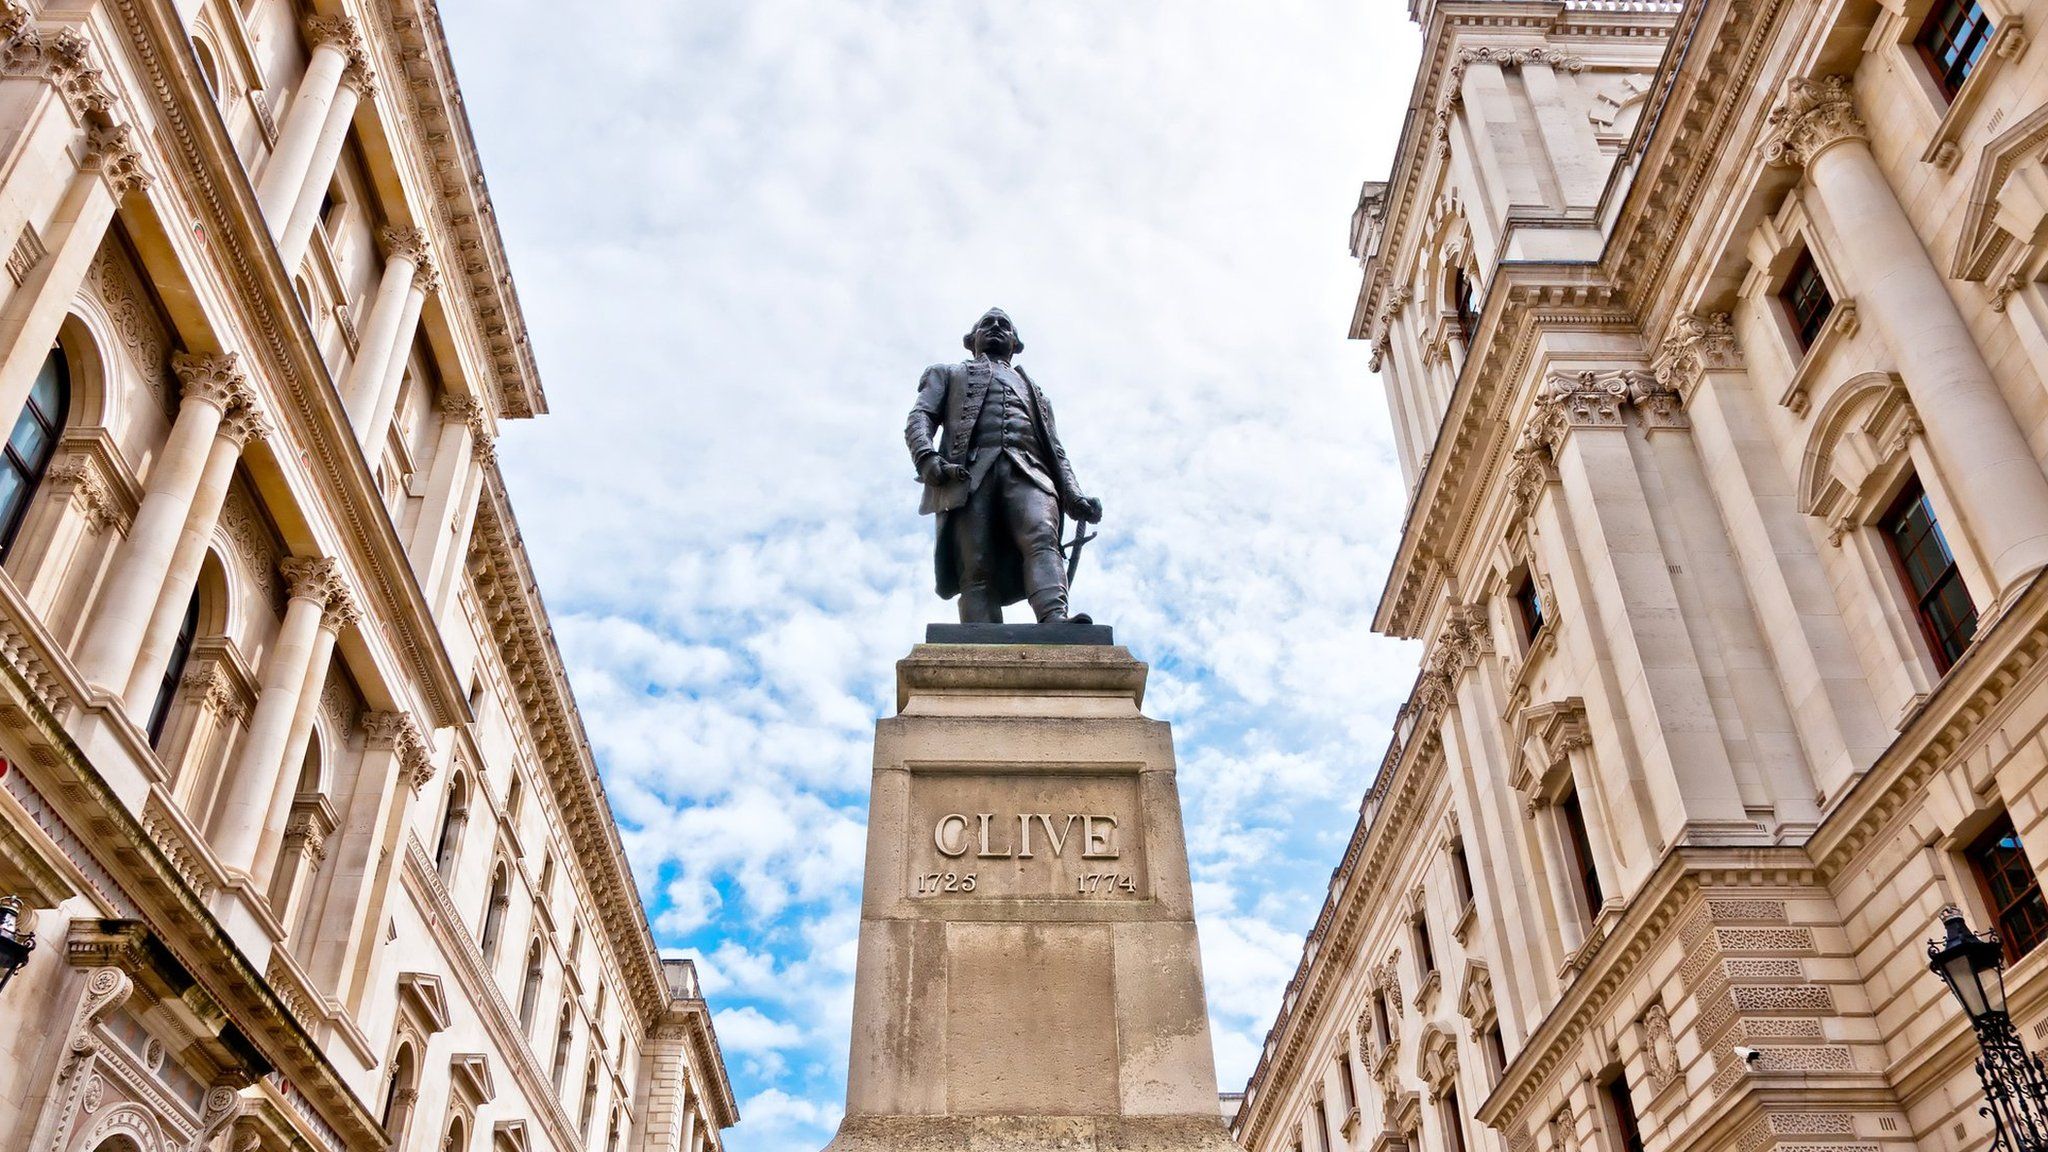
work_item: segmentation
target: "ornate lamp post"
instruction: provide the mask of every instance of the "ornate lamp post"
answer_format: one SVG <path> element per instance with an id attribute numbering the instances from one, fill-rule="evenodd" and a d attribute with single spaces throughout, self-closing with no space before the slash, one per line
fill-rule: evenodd
<path id="1" fill-rule="evenodd" d="M 1980 1057 L 1975 1064 L 1988 1102 L 1980 1111 L 1992 1119 L 1995 1127 L 1994 1148 L 2020 1152 L 2048 1152 L 2048 1072 L 2040 1057 L 2027 1051 L 2009 1017 L 2002 977 L 2003 951 L 1996 932 L 1971 933 L 1959 908 L 1951 906 L 1941 910 L 1947 938 L 1929 942 L 1930 969 L 1941 977 L 1963 1006 L 1979 1042 Z"/>
<path id="2" fill-rule="evenodd" d="M 0 991 L 4 988 L 13 975 L 25 964 L 36 943 L 33 931 L 23 931 L 21 924 L 23 907 L 20 899 L 12 894 L 0 898 Z"/>

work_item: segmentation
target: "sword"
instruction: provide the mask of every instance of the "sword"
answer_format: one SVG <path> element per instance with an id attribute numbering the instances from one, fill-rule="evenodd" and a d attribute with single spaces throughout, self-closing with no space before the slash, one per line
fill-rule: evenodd
<path id="1" fill-rule="evenodd" d="M 1087 525 L 1077 519 L 1074 539 L 1060 544 L 1060 551 L 1068 556 L 1068 564 L 1066 574 L 1067 585 L 1071 588 L 1080 560 L 1083 547 L 1089 542 L 1097 538 L 1099 533 L 1087 532 Z"/>

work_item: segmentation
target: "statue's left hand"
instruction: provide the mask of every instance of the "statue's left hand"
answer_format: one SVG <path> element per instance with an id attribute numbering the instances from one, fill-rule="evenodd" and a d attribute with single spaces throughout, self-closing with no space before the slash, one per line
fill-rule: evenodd
<path id="1" fill-rule="evenodd" d="M 1068 501 L 1066 508 L 1067 514 L 1078 521 L 1089 524 L 1099 523 L 1102 517 L 1102 503 L 1099 498 L 1077 497 Z"/>

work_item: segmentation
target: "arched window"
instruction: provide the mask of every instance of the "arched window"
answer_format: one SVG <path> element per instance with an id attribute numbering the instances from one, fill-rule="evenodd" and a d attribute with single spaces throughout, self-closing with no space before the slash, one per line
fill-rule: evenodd
<path id="1" fill-rule="evenodd" d="M 508 821 L 516 826 L 523 802 L 523 788 L 521 779 L 516 769 L 512 774 L 507 790 L 505 803 L 506 817 Z"/>
<path id="2" fill-rule="evenodd" d="M 0 561 L 5 559 L 25 518 L 26 510 L 52 459 L 68 413 L 70 397 L 69 368 L 61 348 L 51 348 L 0 456 Z"/>
<path id="3" fill-rule="evenodd" d="M 621 1111 L 615 1107 L 612 1112 L 606 1144 L 606 1152 L 617 1152 L 622 1135 L 622 1129 L 623 1125 Z"/>
<path id="4" fill-rule="evenodd" d="M 200 596 L 196 587 L 175 639 L 168 663 L 149 717 L 147 734 L 152 747 L 159 747 L 167 723 L 178 686 L 184 674 L 198 629 L 200 612 Z"/>
<path id="5" fill-rule="evenodd" d="M 504 916 L 509 902 L 509 884 L 506 866 L 502 862 L 494 869 L 480 940 L 480 949 L 487 963 L 494 964 L 502 929 Z"/>
<path id="6" fill-rule="evenodd" d="M 566 1000 L 562 1005 L 555 1038 L 552 1061 L 551 1082 L 558 1096 L 562 1094 L 564 1086 L 564 1076 L 569 1056 L 569 1050 L 573 1027 L 573 1005 Z"/>
<path id="7" fill-rule="evenodd" d="M 594 1056 L 587 1061 L 583 1087 L 583 1093 L 577 1129 L 579 1140 L 588 1140 L 596 1098 L 598 1078 L 598 1065 Z"/>
<path id="8" fill-rule="evenodd" d="M 385 1132 L 397 1143 L 416 1096 L 416 1062 L 411 1045 L 407 1044 L 400 1047 L 392 1062 L 392 1071 L 387 1087 L 381 1115 L 381 1122 Z"/>
<path id="9" fill-rule="evenodd" d="M 529 946 L 519 1002 L 519 1013 L 522 1029 L 530 1035 L 542 974 L 542 942 L 536 937 Z"/>
<path id="10" fill-rule="evenodd" d="M 442 1152 L 466 1152 L 467 1140 L 467 1132 L 462 1117 L 458 1116 L 451 1120 L 450 1125 L 442 1146 Z"/>
<path id="11" fill-rule="evenodd" d="M 192 43 L 202 77 L 210 93 L 217 102 L 220 98 L 220 85 L 218 68 L 212 51 L 205 41 L 195 38 Z"/>
<path id="12" fill-rule="evenodd" d="M 1466 347 L 1470 348 L 1475 337 L 1478 323 L 1477 303 L 1472 282 L 1462 267 L 1453 270 L 1452 293 L 1457 322 Z"/>
<path id="13" fill-rule="evenodd" d="M 445 881 L 450 880 L 468 815 L 468 784 L 465 776 L 459 773 L 453 777 L 437 843 L 435 861 L 437 870 Z"/>

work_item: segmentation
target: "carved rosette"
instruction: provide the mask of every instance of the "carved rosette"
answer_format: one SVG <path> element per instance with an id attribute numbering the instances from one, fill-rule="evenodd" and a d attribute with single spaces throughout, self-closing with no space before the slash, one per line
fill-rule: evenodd
<path id="1" fill-rule="evenodd" d="M 1742 368 L 1743 360 L 1733 332 L 1731 317 L 1725 312 L 1709 316 L 1685 315 L 1674 320 L 1669 333 L 1661 345 L 1653 370 L 1656 383 L 1680 395 L 1681 400 L 1689 398 L 1707 372 Z"/>
<path id="2" fill-rule="evenodd" d="M 173 370 L 180 382 L 182 400 L 197 400 L 211 404 L 225 412 L 248 395 L 246 379 L 240 367 L 237 354 L 230 352 L 218 354 L 179 353 L 172 358 Z"/>
<path id="3" fill-rule="evenodd" d="M 1867 139 L 1867 128 L 1855 110 L 1849 79 L 1839 76 L 1790 79 L 1778 104 L 1768 113 L 1762 149 L 1766 164 L 1781 167 L 1803 167 L 1810 164 L 1826 149 L 1844 141 Z"/>

